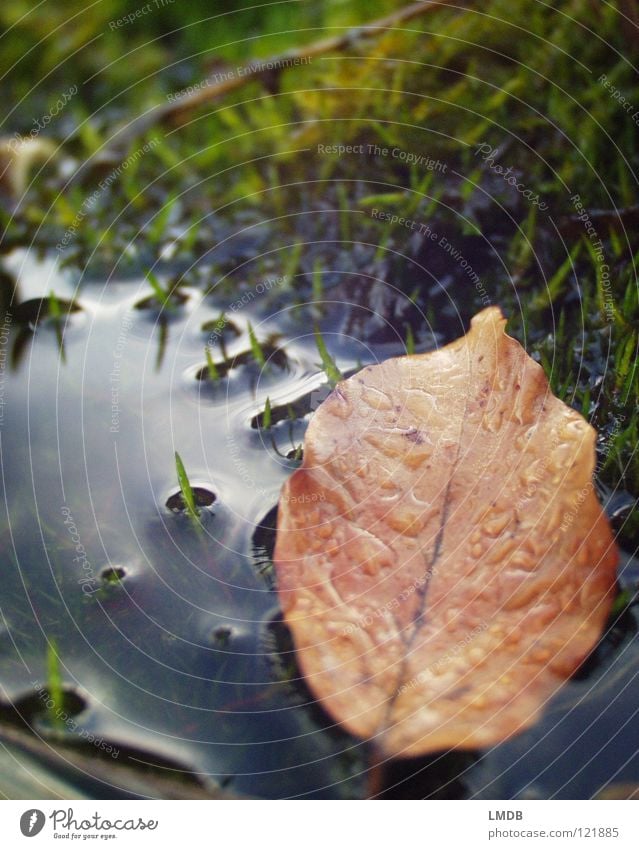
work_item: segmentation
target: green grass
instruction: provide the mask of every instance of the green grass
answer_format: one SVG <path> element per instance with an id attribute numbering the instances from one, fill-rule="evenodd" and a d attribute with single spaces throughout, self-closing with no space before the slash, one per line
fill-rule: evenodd
<path id="1" fill-rule="evenodd" d="M 270 399 L 271 398 L 267 397 L 265 403 L 264 409 L 262 414 L 261 425 L 262 429 L 269 430 L 271 426 L 272 420 L 272 411 Z"/>
<path id="2" fill-rule="evenodd" d="M 51 725 L 57 730 L 61 731 L 64 730 L 64 722 L 62 718 L 65 704 L 64 692 L 59 657 L 57 651 L 57 647 L 55 641 L 49 641 L 47 648 L 47 689 L 49 700 L 53 703 L 47 709 Z"/>
<path id="3" fill-rule="evenodd" d="M 187 515 L 196 522 L 199 520 L 199 511 L 196 502 L 195 495 L 186 472 L 183 462 L 177 450 L 175 453 L 175 462 L 178 481 L 184 502 Z"/>
<path id="4" fill-rule="evenodd" d="M 151 245 L 160 245 L 164 239 L 169 222 L 176 207 L 177 199 L 177 195 L 168 198 L 163 206 L 146 228 L 146 237 Z M 135 181 L 133 184 L 133 190 L 135 190 Z"/>
<path id="5" fill-rule="evenodd" d="M 324 300 L 324 290 L 322 268 L 321 261 L 317 258 L 313 264 L 312 281 L 312 294 L 314 302 L 318 303 Z"/>
<path id="6" fill-rule="evenodd" d="M 214 383 L 220 380 L 220 373 L 214 360 L 213 359 L 209 348 L 205 346 L 205 352 L 207 371 L 210 380 Z"/>
<path id="7" fill-rule="evenodd" d="M 209 219 L 269 221 L 274 271 L 288 280 L 279 292 L 323 301 L 327 269 L 344 270 L 343 256 L 330 252 L 332 240 L 347 240 L 349 255 L 370 244 L 373 257 L 363 271 L 387 262 L 386 275 L 427 317 L 436 333 L 447 328 L 445 305 L 414 286 L 404 257 L 411 254 L 411 233 L 405 226 L 371 216 L 374 207 L 426 224 L 458 241 L 480 238 L 490 243 L 492 252 L 482 277 L 510 317 L 509 329 L 543 365 L 557 394 L 589 418 L 603 437 L 624 416 L 608 445 L 600 481 L 639 496 L 638 413 L 639 408 L 637 267 L 639 243 L 634 227 L 612 217 L 595 225 L 610 269 L 609 291 L 591 239 L 575 217 L 571 195 L 578 192 L 589 211 L 623 209 L 636 204 L 639 158 L 634 121 L 597 79 L 601 72 L 639 109 L 635 50 L 614 4 L 565 0 L 522 7 L 507 0 L 488 0 L 482 7 L 442 7 L 357 51 L 358 58 L 330 57 L 282 73 L 273 91 L 257 81 L 166 131 L 154 128 L 131 145 L 131 153 L 156 136 L 160 140 L 103 193 L 91 208 L 82 207 L 101 174 L 66 188 L 66 179 L 39 179 L 15 216 L 0 210 L 6 245 L 56 246 L 81 209 L 84 217 L 65 262 L 80 268 L 92 256 L 111 267 L 125 265 L 129 242 L 151 250 L 150 266 L 163 247 L 176 241 L 175 255 L 187 263 L 205 253 L 218 238 Z M 80 0 L 69 0 L 77 19 L 51 6 L 48 12 L 62 30 L 27 59 L 24 51 L 39 31 L 40 19 L 22 2 L 10 0 L 0 9 L 0 24 L 14 27 L 13 53 L 5 57 L 17 98 L 27 96 L 5 130 L 27 132 L 33 115 L 43 115 L 68 84 L 108 66 L 100 83 L 107 90 L 124 92 L 109 105 L 109 119 L 93 118 L 105 96 L 99 85 L 80 87 L 62 117 L 73 130 L 64 151 L 82 161 L 101 148 L 118 116 L 125 121 L 210 72 L 212 55 L 235 64 L 314 41 L 344 25 L 362 24 L 401 6 L 401 2 L 285 4 L 233 13 L 202 25 L 182 25 L 213 13 L 205 3 L 166 5 L 138 25 L 109 32 L 108 21 L 129 10 L 123 0 L 84 13 Z M 317 156 L 317 145 L 339 142 L 421 153 L 446 164 L 445 174 L 387 156 Z M 475 152 L 479 142 L 499 150 L 498 160 L 545 201 L 548 212 L 538 210 L 497 178 Z M 482 306 L 463 279 L 450 285 L 450 298 L 465 309 L 464 322 Z M 339 379 L 322 339 L 321 364 L 333 384 Z M 264 367 L 264 353 L 251 326 L 248 334 L 255 362 Z M 149 275 L 158 303 L 169 308 L 171 294 Z M 630 546 L 639 523 L 633 516 L 621 537 Z M 231 300 L 234 282 L 216 284 L 214 293 Z M 413 321 L 405 346 L 410 352 L 420 331 Z M 85 40 L 104 33 L 93 50 L 77 50 Z M 52 124 L 46 133 L 62 139 L 62 123 Z M 173 56 L 194 57 L 172 68 Z M 222 2 L 213 14 L 228 12 L 232 4 Z M 247 44 L 246 32 L 260 33 Z M 214 268 L 214 280 L 227 278 Z"/>
<path id="8" fill-rule="evenodd" d="M 257 412 L 258 398 L 291 399 L 284 382 L 295 383 L 306 363 L 297 361 L 298 343 L 322 319 L 313 344 L 332 387 L 342 378 L 334 357 L 338 332 L 379 353 L 387 339 L 421 351 L 432 329 L 438 346 L 454 339 L 482 304 L 467 277 L 440 266 L 429 245 L 407 226 L 372 216 L 375 208 L 433 228 L 468 253 L 491 297 L 509 317 L 508 329 L 542 365 L 556 394 L 588 419 L 598 432 L 597 490 L 639 494 L 639 305 L 637 279 L 639 240 L 636 224 L 604 213 L 637 205 L 639 162 L 636 124 L 596 79 L 602 71 L 639 110 L 638 54 L 613 3 L 579 0 L 523 4 L 500 0 L 440 7 L 404 28 L 284 73 L 268 88 L 258 81 L 163 128 L 152 128 L 122 152 L 123 158 L 157 136 L 159 143 L 129 166 L 88 208 L 84 203 L 116 163 L 106 162 L 70 186 L 65 164 L 84 161 L 101 149 L 114 130 L 188 84 L 205 78 L 219 62 L 233 66 L 336 33 L 335 26 L 362 24 L 403 4 L 402 0 L 270 4 L 196 25 L 196 19 L 229 12 L 232 0 L 172 4 L 113 32 L 107 23 L 133 7 L 123 0 L 91 6 L 76 0 L 38 10 L 24 0 L 7 0 L 0 6 L 0 28 L 11 31 L 3 55 L 12 112 L 2 133 L 28 132 L 34 117 L 44 115 L 73 80 L 80 91 L 42 134 L 63 144 L 57 165 L 31 169 L 32 186 L 17 211 L 0 203 L 3 245 L 56 253 L 56 244 L 72 229 L 69 249 L 59 259 L 91 304 L 98 282 L 131 280 L 132 292 L 148 270 L 150 306 L 178 311 L 180 292 L 167 284 L 184 271 L 186 286 L 202 295 L 184 324 L 161 320 L 148 343 L 157 369 L 169 373 L 175 351 L 202 353 L 207 338 L 200 322 L 223 311 L 233 320 L 206 347 L 201 414 L 215 425 L 222 381 L 235 394 L 252 385 L 252 399 L 235 406 L 240 394 L 228 395 L 246 461 L 285 475 L 300 461 L 309 408 L 265 399 L 255 430 L 243 433 L 241 415 Z M 179 453 L 174 456 L 181 497 L 175 528 L 194 549 L 215 544 L 202 533 L 208 516 L 199 488 L 194 491 Z M 445 174 L 387 156 L 319 156 L 317 145 L 379 143 L 438 159 L 447 165 Z M 47 650 L 47 691 L 54 706 L 46 726 L 62 730 L 61 709 L 73 702 L 54 643 Z M 498 160 L 548 203 L 548 213 L 530 204 L 474 154 L 478 141 L 499 149 Z M 61 347 L 67 312 L 62 288 L 50 296 L 42 334 L 55 354 L 54 329 Z M 596 228 L 610 272 L 609 283 L 570 198 L 577 191 L 590 212 L 601 211 Z M 230 304 L 272 276 L 285 279 L 237 316 Z M 631 553 L 639 537 L 639 510 L 633 509 L 619 533 L 618 543 Z M 279 369 L 264 315 L 272 328 L 279 322 L 292 370 Z M 630 586 L 614 602 L 613 621 L 637 600 Z M 228 518 L 222 510 L 208 528 L 225 539 Z M 255 389 L 256 375 L 269 358 L 268 389 Z M 180 386 L 172 402 L 193 405 L 178 371 Z M 153 317 L 137 315 L 136 346 Z M 119 606 L 118 594 L 103 588 L 94 598 Z M 351 322 L 360 307 L 376 312 L 369 323 Z M 73 584 L 66 555 L 55 569 Z M 248 369 L 228 370 L 235 354 Z M 243 683 L 243 669 L 221 677 Z M 50 37 L 28 52 L 41 38 L 45 16 Z M 233 254 L 236 234 L 248 246 Z M 239 542 L 249 551 L 250 528 Z M 26 279 L 19 294 L 30 297 Z M 94 604 L 80 610 L 93 617 Z M 163 455 L 171 479 L 169 452 Z"/>
<path id="9" fill-rule="evenodd" d="M 146 280 L 150 285 L 156 298 L 162 309 L 170 310 L 172 307 L 171 297 L 172 293 L 170 289 L 163 287 L 158 278 L 150 269 L 146 274 Z"/>
<path id="10" fill-rule="evenodd" d="M 342 380 L 343 376 L 329 352 L 324 339 L 319 328 L 315 328 L 315 335 L 316 345 L 321 361 L 321 365 L 332 388 L 336 386 L 338 382 Z"/>
<path id="11" fill-rule="evenodd" d="M 250 346 L 253 358 L 262 370 L 266 365 L 266 358 L 263 350 L 255 334 L 252 324 L 248 321 L 248 333 Z"/>
<path id="12" fill-rule="evenodd" d="M 283 275 L 287 285 L 289 289 L 298 270 L 301 258 L 305 247 L 303 241 L 298 241 L 293 245 L 289 254 L 284 264 Z"/>

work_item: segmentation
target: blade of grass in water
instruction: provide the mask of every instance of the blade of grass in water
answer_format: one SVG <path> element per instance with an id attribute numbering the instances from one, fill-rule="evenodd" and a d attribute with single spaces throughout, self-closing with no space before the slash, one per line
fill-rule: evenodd
<path id="1" fill-rule="evenodd" d="M 312 281 L 312 285 L 313 299 L 315 302 L 319 302 L 323 300 L 323 288 L 322 269 L 320 260 L 316 259 L 313 266 Z"/>
<path id="2" fill-rule="evenodd" d="M 207 368 L 209 379 L 213 382 L 217 382 L 220 378 L 220 374 L 218 369 L 211 355 L 209 348 L 205 346 L 205 352 Z"/>
<path id="3" fill-rule="evenodd" d="M 270 398 L 267 396 L 264 409 L 262 416 L 262 429 L 269 429 L 271 426 L 272 416 L 272 412 Z"/>
<path id="4" fill-rule="evenodd" d="M 338 382 L 342 380 L 343 376 L 327 349 L 323 338 L 319 330 L 316 327 L 315 334 L 316 344 L 321 360 L 321 364 L 325 372 L 331 387 L 334 388 Z"/>
<path id="5" fill-rule="evenodd" d="M 61 673 L 59 659 L 55 642 L 51 641 L 47 648 L 47 687 L 49 698 L 53 704 L 48 709 L 52 725 L 59 730 L 64 729 L 64 723 L 62 719 L 62 714 L 64 707 L 64 697 Z"/>
<path id="6" fill-rule="evenodd" d="M 633 599 L 633 594 L 630 589 L 626 588 L 618 594 L 614 602 L 609 618 L 614 620 L 620 616 L 623 611 L 627 608 Z"/>
<path id="7" fill-rule="evenodd" d="M 411 326 L 407 325 L 405 345 L 407 355 L 411 355 L 415 353 L 415 346 L 414 337 Z"/>
<path id="8" fill-rule="evenodd" d="M 49 314 L 54 323 L 60 356 L 62 362 L 66 361 L 65 355 L 63 334 L 61 318 L 62 320 L 62 310 L 58 299 L 53 290 L 51 290 L 49 297 Z"/>
<path id="9" fill-rule="evenodd" d="M 156 275 L 152 271 L 147 271 L 146 278 L 153 290 L 155 296 L 163 308 L 170 309 L 172 305 L 170 299 L 170 292 L 169 292 L 163 288 Z"/>
<path id="10" fill-rule="evenodd" d="M 248 324 L 248 331 L 250 344 L 252 353 L 255 360 L 262 369 L 266 366 L 266 358 L 250 322 Z"/>
<path id="11" fill-rule="evenodd" d="M 300 241 L 294 244 L 290 254 L 285 264 L 284 269 L 283 276 L 285 280 L 285 285 L 289 287 L 298 269 L 304 243 Z"/>

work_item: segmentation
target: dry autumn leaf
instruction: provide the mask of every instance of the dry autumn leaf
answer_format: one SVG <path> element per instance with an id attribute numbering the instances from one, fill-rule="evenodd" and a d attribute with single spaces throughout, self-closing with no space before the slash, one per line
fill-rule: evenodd
<path id="1" fill-rule="evenodd" d="M 390 359 L 340 383 L 312 419 L 306 436 L 303 463 L 284 486 L 279 506 L 275 562 L 280 597 L 305 679 L 326 710 L 351 732 L 374 741 L 380 754 L 410 757 L 455 746 L 488 747 L 533 723 L 546 702 L 596 643 L 611 607 L 618 556 L 609 526 L 592 487 L 595 432 L 582 417 L 552 395 L 542 369 L 505 330 L 501 310 L 492 306 L 474 317 L 469 334 L 436 352 Z"/>

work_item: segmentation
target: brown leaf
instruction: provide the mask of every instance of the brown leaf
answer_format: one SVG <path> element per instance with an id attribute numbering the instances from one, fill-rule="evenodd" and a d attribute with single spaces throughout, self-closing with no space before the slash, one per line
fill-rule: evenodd
<path id="1" fill-rule="evenodd" d="M 588 654 L 599 636 L 611 606 L 618 553 L 592 484 L 595 432 L 582 417 L 552 395 L 542 369 L 505 330 L 501 310 L 492 306 L 475 316 L 468 335 L 433 353 L 394 358 L 341 382 L 313 417 L 305 439 L 304 462 L 283 487 L 279 508 L 275 559 L 280 597 L 307 682 L 326 710 L 354 734 L 374 740 L 381 754 L 410 757 L 454 746 L 469 748 L 489 746 L 532 724 L 548 699 Z"/>

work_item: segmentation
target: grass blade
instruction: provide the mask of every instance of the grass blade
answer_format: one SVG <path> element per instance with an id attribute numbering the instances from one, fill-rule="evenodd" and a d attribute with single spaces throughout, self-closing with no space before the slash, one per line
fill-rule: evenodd
<path id="1" fill-rule="evenodd" d="M 411 355 L 415 353 L 415 342 L 413 333 L 411 325 L 407 324 L 406 327 L 406 338 L 405 342 L 406 352 L 407 355 Z"/>
<path id="2" fill-rule="evenodd" d="M 152 288 L 155 296 L 163 308 L 171 309 L 172 305 L 170 299 L 170 292 L 163 288 L 158 278 L 152 271 L 148 271 L 145 278 Z"/>
<path id="3" fill-rule="evenodd" d="M 270 399 L 271 398 L 267 397 L 265 403 L 264 410 L 262 416 L 262 428 L 267 430 L 270 429 L 272 420 L 272 411 Z"/>

